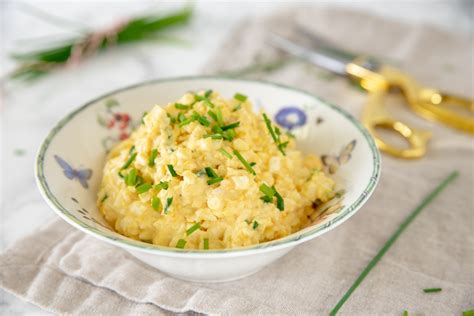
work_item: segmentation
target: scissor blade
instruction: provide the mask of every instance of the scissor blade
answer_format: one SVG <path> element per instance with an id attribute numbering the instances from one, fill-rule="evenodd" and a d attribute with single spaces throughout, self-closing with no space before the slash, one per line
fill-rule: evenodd
<path id="1" fill-rule="evenodd" d="M 288 53 L 297 57 L 305 60 L 317 66 L 325 69 L 334 73 L 341 75 L 347 75 L 346 69 L 347 61 L 336 57 L 331 56 L 311 50 L 303 46 L 293 42 L 283 37 L 273 33 L 270 33 L 270 43 L 274 46 Z"/>

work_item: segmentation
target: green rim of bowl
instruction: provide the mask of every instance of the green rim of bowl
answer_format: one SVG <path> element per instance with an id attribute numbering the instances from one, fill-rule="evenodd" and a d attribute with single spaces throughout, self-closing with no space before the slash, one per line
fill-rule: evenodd
<path id="1" fill-rule="evenodd" d="M 379 178 L 381 165 L 380 154 L 372 137 L 366 129 L 350 114 L 338 107 L 303 90 L 276 83 L 261 80 L 243 79 L 218 76 L 186 76 L 151 80 L 118 89 L 96 98 L 75 110 L 62 119 L 48 134 L 40 147 L 35 164 L 35 173 L 38 186 L 47 203 L 67 222 L 85 232 L 90 232 L 98 238 L 129 249 L 167 255 L 186 254 L 199 256 L 205 254 L 237 254 L 242 255 L 247 252 L 266 249 L 274 250 L 296 244 L 317 236 L 337 226 L 354 214 L 372 194 Z M 368 184 L 356 201 L 344 209 L 329 221 L 322 225 L 317 225 L 311 229 L 307 229 L 302 233 L 294 233 L 286 237 L 246 247 L 217 250 L 190 250 L 159 246 L 131 239 L 124 236 L 120 238 L 107 234 L 94 227 L 83 222 L 70 213 L 58 200 L 51 191 L 44 175 L 44 158 L 50 144 L 58 132 L 72 119 L 79 113 L 98 101 L 123 91 L 158 83 L 181 81 L 185 80 L 221 80 L 236 81 L 263 84 L 281 88 L 301 93 L 316 100 L 321 104 L 329 107 L 346 117 L 362 133 L 372 152 L 372 163 L 373 171 Z"/>

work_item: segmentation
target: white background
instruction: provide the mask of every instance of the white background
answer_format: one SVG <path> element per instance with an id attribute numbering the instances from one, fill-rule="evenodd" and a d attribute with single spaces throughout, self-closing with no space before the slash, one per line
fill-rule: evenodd
<path id="1" fill-rule="evenodd" d="M 386 1 L 285 1 L 197 1 L 195 15 L 190 25 L 172 32 L 185 42 L 177 45 L 158 41 L 138 44 L 116 49 L 89 60 L 76 69 L 70 69 L 56 73 L 31 84 L 4 84 L 1 93 L 1 123 L 0 244 L 1 252 L 15 240 L 34 231 L 39 226 L 49 221 L 55 216 L 42 199 L 35 185 L 33 168 L 36 151 L 47 132 L 58 120 L 73 109 L 105 92 L 152 78 L 198 74 L 201 68 L 216 52 L 222 42 L 239 22 L 247 18 L 255 18 L 296 5 L 341 6 L 369 12 L 409 23 L 426 23 L 454 32 L 473 32 L 473 7 L 469 0 L 461 1 Z M 30 5 L 52 14 L 76 21 L 77 25 L 82 24 L 86 27 L 99 28 L 118 18 L 145 13 L 166 11 L 183 3 L 175 1 L 35 1 L 25 2 L 0 0 L 1 54 L 1 76 L 16 65 L 8 56 L 13 51 L 28 51 L 47 41 L 67 38 L 79 31 L 79 27 L 65 24 L 52 25 L 39 18 Z M 48 314 L 40 309 L 0 290 L 0 315 Z"/>

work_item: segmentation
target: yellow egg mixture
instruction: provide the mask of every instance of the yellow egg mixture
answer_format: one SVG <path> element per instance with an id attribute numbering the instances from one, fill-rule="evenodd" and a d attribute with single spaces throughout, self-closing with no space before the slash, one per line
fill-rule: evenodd
<path id="1" fill-rule="evenodd" d="M 313 200 L 328 201 L 335 196 L 335 182 L 323 173 L 320 159 L 314 155 L 305 155 L 296 149 L 292 136 L 284 132 L 263 113 L 255 114 L 246 96 L 237 93 L 231 100 L 224 99 L 217 92 L 203 91 L 198 93 L 187 93 L 179 100 L 164 107 L 156 106 L 143 117 L 143 122 L 130 137 L 117 145 L 109 154 L 103 172 L 103 177 L 98 197 L 98 207 L 105 218 L 120 234 L 157 245 L 190 249 L 216 249 L 242 247 L 281 238 L 299 230 L 311 223 L 310 217 L 314 213 Z"/>

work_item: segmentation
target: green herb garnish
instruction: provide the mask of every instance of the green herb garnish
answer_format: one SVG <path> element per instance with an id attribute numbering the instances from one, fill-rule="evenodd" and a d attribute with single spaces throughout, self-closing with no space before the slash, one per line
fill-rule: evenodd
<path id="1" fill-rule="evenodd" d="M 216 112 L 217 118 L 217 123 L 220 125 L 218 126 L 223 126 L 224 124 L 222 112 L 220 108 L 217 108 L 217 114 Z"/>
<path id="2" fill-rule="evenodd" d="M 183 239 L 179 239 L 176 245 L 176 248 L 184 249 L 185 246 L 187 242 Z"/>
<path id="3" fill-rule="evenodd" d="M 166 201 L 166 203 L 164 209 L 164 213 L 167 214 L 168 214 L 169 210 L 170 207 L 173 201 L 173 197 L 168 197 Z"/>
<path id="4" fill-rule="evenodd" d="M 234 95 L 234 99 L 239 100 L 237 101 L 245 102 L 247 100 L 247 96 L 244 95 L 239 93 L 237 93 Z"/>
<path id="5" fill-rule="evenodd" d="M 160 181 L 160 183 L 156 184 L 154 187 L 154 189 L 158 191 L 158 192 L 163 189 L 166 190 L 168 189 L 169 185 L 169 183 L 165 181 Z"/>
<path id="6" fill-rule="evenodd" d="M 235 155 L 244 166 L 247 170 L 249 172 L 254 175 L 256 175 L 255 171 L 254 170 L 250 165 L 246 159 L 245 161 L 245 159 L 237 150 L 233 150 L 234 155 Z"/>
<path id="7" fill-rule="evenodd" d="M 220 134 L 207 134 L 203 136 L 205 137 L 203 138 L 208 138 L 210 137 L 212 139 L 223 139 L 223 136 Z"/>
<path id="8" fill-rule="evenodd" d="M 183 110 L 187 110 L 191 107 L 190 106 L 178 103 L 175 103 L 175 108 L 178 109 Z"/>
<path id="9" fill-rule="evenodd" d="M 143 183 L 143 184 L 138 185 L 136 189 L 138 194 L 142 194 L 146 192 L 152 188 L 152 185 L 148 183 Z"/>
<path id="10" fill-rule="evenodd" d="M 134 153 L 136 149 L 134 145 L 130 148 L 129 153 L 130 155 Z"/>
<path id="11" fill-rule="evenodd" d="M 184 122 L 182 121 L 186 120 L 186 118 L 184 114 L 183 113 L 179 113 L 177 117 L 177 120 L 180 122 Z"/>
<path id="12" fill-rule="evenodd" d="M 443 290 L 440 288 L 427 288 L 422 290 L 426 293 L 439 292 Z"/>
<path id="13" fill-rule="evenodd" d="M 405 310 L 403 313 L 403 316 L 408 316 L 408 311 Z"/>
<path id="14" fill-rule="evenodd" d="M 255 230 L 259 225 L 259 223 L 258 222 L 254 220 L 253 225 L 253 229 Z"/>
<path id="15" fill-rule="evenodd" d="M 282 197 L 276 190 L 274 186 L 272 187 L 275 192 L 275 194 L 277 201 L 277 208 L 281 211 L 285 210 L 284 209 L 284 201 Z"/>
<path id="16" fill-rule="evenodd" d="M 159 211 L 161 207 L 162 206 L 161 201 L 159 197 L 154 196 L 151 201 L 152 208 L 156 211 Z"/>
<path id="17" fill-rule="evenodd" d="M 137 155 L 137 153 L 133 153 L 128 159 L 125 163 L 121 168 L 121 170 L 123 170 L 129 167 L 135 159 Z"/>
<path id="18" fill-rule="evenodd" d="M 173 165 L 169 164 L 168 163 L 167 168 L 169 171 L 172 177 L 177 177 L 178 175 L 174 169 Z"/>
<path id="19" fill-rule="evenodd" d="M 273 198 L 275 194 L 275 190 L 264 183 L 260 185 L 259 190 L 266 196 L 272 199 Z"/>
<path id="20" fill-rule="evenodd" d="M 170 121 L 171 124 L 175 124 L 176 122 L 176 118 L 171 115 L 172 114 L 167 113 L 167 115 L 170 120 Z"/>
<path id="21" fill-rule="evenodd" d="M 215 184 L 224 180 L 222 177 L 214 177 L 216 178 L 209 179 L 207 182 L 208 186 L 209 185 Z"/>
<path id="22" fill-rule="evenodd" d="M 272 138 L 277 146 L 278 150 L 284 155 L 286 155 L 284 151 L 285 148 L 288 144 L 288 142 L 282 144 L 280 138 L 275 132 L 272 126 L 272 124 L 270 120 L 265 113 L 263 113 L 263 117 L 267 128 L 269 131 Z"/>
<path id="23" fill-rule="evenodd" d="M 142 115 L 141 122 L 141 124 L 144 124 L 144 117 L 149 113 L 145 111 Z"/>
<path id="24" fill-rule="evenodd" d="M 206 250 L 210 249 L 209 248 L 209 240 L 208 238 L 204 238 L 203 243 L 203 248 Z"/>
<path id="25" fill-rule="evenodd" d="M 210 124 L 209 120 L 205 117 L 200 115 L 199 113 L 195 112 L 194 111 L 193 116 L 193 117 L 202 125 L 209 128 Z"/>
<path id="26" fill-rule="evenodd" d="M 105 201 L 108 197 L 108 196 L 106 193 L 101 200 L 101 203 L 104 203 Z"/>
<path id="27" fill-rule="evenodd" d="M 210 167 L 205 167 L 205 170 L 208 177 L 213 178 L 218 177 L 217 173 Z"/>
<path id="28" fill-rule="evenodd" d="M 129 173 L 125 176 L 125 183 L 129 186 L 135 186 L 137 183 L 137 171 L 134 167 L 133 169 L 131 169 Z"/>
<path id="29" fill-rule="evenodd" d="M 229 159 L 232 159 L 232 155 L 222 148 L 218 150 L 220 151 L 219 152 L 223 155 Z"/>
<path id="30" fill-rule="evenodd" d="M 213 90 L 210 90 L 210 89 L 206 91 L 204 95 L 207 99 L 211 94 L 212 94 Z"/>
<path id="31" fill-rule="evenodd" d="M 240 122 L 238 121 L 227 125 L 222 126 L 221 128 L 223 131 L 236 128 L 237 127 L 240 125 Z"/>
<path id="32" fill-rule="evenodd" d="M 256 162 L 250 162 L 250 166 L 252 166 L 252 167 L 256 165 Z"/>
<path id="33" fill-rule="evenodd" d="M 194 231 L 198 230 L 201 226 L 200 223 L 196 223 L 187 230 L 186 229 L 186 234 L 187 236 L 191 235 Z"/>
<path id="34" fill-rule="evenodd" d="M 189 124 L 194 121 L 196 120 L 196 118 L 192 116 L 190 117 L 189 117 L 180 122 L 178 126 L 181 127 L 182 127 Z"/>
<path id="35" fill-rule="evenodd" d="M 232 111 L 233 112 L 235 112 L 239 110 L 240 108 L 241 110 L 241 104 L 239 104 L 233 108 Z"/>
<path id="36" fill-rule="evenodd" d="M 218 119 L 217 115 L 214 111 L 210 110 L 209 109 L 208 114 L 214 121 L 218 123 Z"/>
<path id="37" fill-rule="evenodd" d="M 158 150 L 157 149 L 153 149 L 151 152 L 151 154 L 148 161 L 148 165 L 151 167 L 153 167 L 155 164 L 155 160 L 158 154 Z"/>

